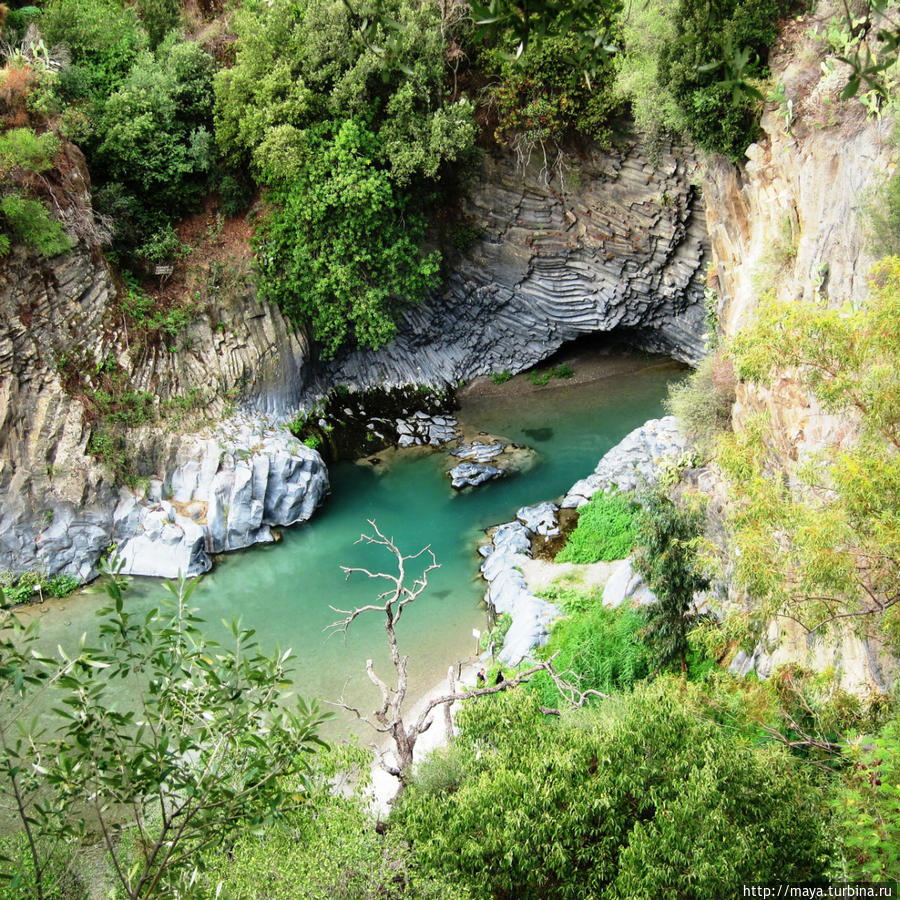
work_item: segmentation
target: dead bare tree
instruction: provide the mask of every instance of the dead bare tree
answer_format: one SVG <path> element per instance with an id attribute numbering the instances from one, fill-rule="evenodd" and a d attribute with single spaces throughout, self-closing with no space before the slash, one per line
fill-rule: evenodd
<path id="1" fill-rule="evenodd" d="M 414 748 L 419 737 L 432 726 L 434 711 L 442 707 L 448 710 L 454 702 L 497 693 L 527 681 L 539 671 L 551 671 L 552 659 L 538 664 L 497 685 L 469 690 L 458 690 L 455 685 L 455 678 L 450 678 L 450 691 L 428 700 L 415 720 L 407 722 L 403 707 L 408 689 L 408 655 L 401 654 L 397 640 L 396 627 L 406 607 L 422 594 L 428 584 L 428 574 L 439 566 L 429 545 L 410 555 L 404 555 L 392 540 L 380 531 L 374 520 L 366 520 L 374 533 L 361 535 L 357 542 L 383 547 L 395 557 L 397 573 L 375 572 L 365 568 L 341 566 L 346 578 L 358 574 L 388 583 L 387 589 L 378 595 L 375 603 L 349 610 L 330 607 L 343 617 L 325 629 L 334 633 L 345 633 L 356 618 L 367 611 L 384 613 L 388 643 L 397 682 L 393 687 L 375 673 L 372 659 L 367 660 L 366 671 L 370 680 L 381 692 L 382 704 L 370 717 L 362 714 L 358 708 L 347 704 L 342 699 L 332 704 L 348 710 L 379 733 L 391 735 L 395 760 L 390 764 L 384 753 L 375 748 L 382 766 L 392 775 L 398 778 L 403 789 L 413 760 Z M 407 586 L 407 563 L 421 559 L 424 563 L 423 573 Z"/>

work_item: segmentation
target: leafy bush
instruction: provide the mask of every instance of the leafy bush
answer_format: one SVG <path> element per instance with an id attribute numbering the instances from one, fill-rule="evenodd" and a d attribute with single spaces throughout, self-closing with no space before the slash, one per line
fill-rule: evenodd
<path id="1" fill-rule="evenodd" d="M 253 197 L 253 185 L 247 177 L 236 174 L 225 174 L 219 182 L 218 189 L 222 211 L 228 216 L 237 216 L 246 209 Z"/>
<path id="2" fill-rule="evenodd" d="M 498 385 L 508 382 L 512 377 L 511 370 L 507 369 L 501 372 L 493 372 L 491 376 L 493 383 Z"/>
<path id="3" fill-rule="evenodd" d="M 893 601 L 900 576 L 900 458 L 896 451 L 900 426 L 900 359 L 900 258 L 890 256 L 875 268 L 869 298 L 860 308 L 829 309 L 821 302 L 779 302 L 771 297 L 762 299 L 754 322 L 734 337 L 733 348 L 738 376 L 766 385 L 787 371 L 829 412 L 852 410 L 861 432 L 854 443 L 824 447 L 809 466 L 778 456 L 769 421 L 750 418 L 736 435 L 723 441 L 716 459 L 729 478 L 737 579 L 753 593 L 762 615 L 786 613 L 814 630 L 832 627 L 844 617 L 869 620 L 887 640 L 900 647 L 900 608 Z"/>
<path id="4" fill-rule="evenodd" d="M 345 120 L 333 135 L 327 126 L 319 132 L 305 170 L 287 187 L 272 194 L 280 203 L 271 210 L 258 233 L 257 248 L 261 295 L 276 302 L 291 318 L 311 323 L 313 334 L 329 356 L 348 341 L 377 348 L 391 339 L 396 332 L 395 317 L 401 301 L 417 301 L 437 282 L 440 261 L 436 252 L 421 258 L 418 248 L 426 230 L 424 216 L 415 213 L 386 171 L 377 168 L 371 160 L 378 152 L 378 140 L 361 120 Z"/>
<path id="5" fill-rule="evenodd" d="M 720 896 L 724 885 L 781 878 L 800 881 L 820 877 L 826 842 L 823 799 L 804 770 L 780 747 L 748 746 L 740 737 L 699 717 L 675 682 L 664 678 L 620 699 L 553 720 L 540 715 L 540 699 L 531 691 L 512 692 L 466 704 L 458 717 L 462 732 L 451 752 L 461 755 L 464 775 L 456 790 L 436 795 L 412 783 L 392 818 L 413 846 L 418 865 L 483 897 L 514 897 L 524 899 L 675 896 L 695 898 Z"/>
<path id="6" fill-rule="evenodd" d="M 843 861 L 841 876 L 860 881 L 882 881 L 895 878 L 900 868 L 900 792 L 896 789 L 900 781 L 900 722 L 895 717 L 874 738 L 867 736 L 851 743 L 849 755 L 851 762 L 831 803 L 837 822 Z"/>
<path id="7" fill-rule="evenodd" d="M 654 668 L 661 670 L 680 662 L 682 675 L 688 675 L 688 630 L 700 620 L 695 614 L 694 595 L 709 588 L 710 580 L 706 575 L 700 550 L 705 522 L 702 510 L 676 504 L 660 490 L 644 495 L 635 540 L 638 549 L 635 558 L 635 569 L 642 575 L 657 598 L 657 603 L 646 606 L 645 615 L 647 622 L 642 635 L 653 656 Z"/>
<path id="8" fill-rule="evenodd" d="M 171 39 L 164 42 L 153 55 L 148 50 L 139 55 L 127 76 L 106 101 L 98 127 L 102 137 L 96 155 L 109 180 L 122 185 L 140 199 L 142 206 L 150 212 L 164 213 L 164 220 L 195 202 L 205 188 L 206 176 L 214 160 L 210 118 L 212 97 L 213 60 L 198 44 Z"/>
<path id="9" fill-rule="evenodd" d="M 439 254 L 419 254 L 425 228 L 425 212 L 433 203 L 434 185 L 448 166 L 471 150 L 476 132 L 470 103 L 448 102 L 443 93 L 446 43 L 435 6 L 403 0 L 389 0 L 369 44 L 355 39 L 356 20 L 347 6 L 324 0 L 278 0 L 271 4 L 246 6 L 236 21 L 240 41 L 235 66 L 216 75 L 216 137 L 227 162 L 236 169 L 247 164 L 271 190 L 266 197 L 272 206 L 259 231 L 257 246 L 261 292 L 301 324 L 309 324 L 327 356 L 344 343 L 378 347 L 393 337 L 396 317 L 403 304 L 419 300 L 438 280 Z"/>
<path id="10" fill-rule="evenodd" d="M 211 899 L 216 896 L 258 900 L 355 900 L 368 897 L 395 896 L 400 884 L 407 900 L 468 900 L 470 893 L 439 878 L 418 873 L 411 864 L 411 850 L 400 835 L 390 832 L 382 837 L 370 809 L 369 795 L 371 754 L 355 745 L 335 745 L 317 754 L 317 763 L 306 782 L 307 800 L 259 834 L 246 833 L 228 848 L 216 846 L 206 851 L 208 869 L 202 880 L 209 890 L 201 895 Z"/>
<path id="11" fill-rule="evenodd" d="M 51 217 L 44 205 L 38 200 L 26 197 L 14 191 L 0 198 L 0 211 L 5 219 L 6 225 L 13 237 L 36 249 L 44 256 L 52 257 L 71 249 L 71 244 L 60 222 Z"/>
<path id="12" fill-rule="evenodd" d="M 698 146 L 740 162 L 748 145 L 758 136 L 758 102 L 747 83 L 765 75 L 768 49 L 776 37 L 776 21 L 790 6 L 785 0 L 727 0 L 712 5 L 704 0 L 680 0 L 675 5 L 661 0 L 652 0 L 648 3 L 631 5 L 622 22 L 626 48 L 619 64 L 617 91 L 632 101 L 638 124 L 653 135 L 663 131 L 687 132 Z"/>
<path id="13" fill-rule="evenodd" d="M 139 52 L 146 46 L 146 37 L 133 8 L 116 0 L 52 0 L 45 8 L 42 20 L 43 39 L 48 46 L 63 45 L 70 50 L 72 63 L 69 85 L 78 85 L 83 97 L 98 101 L 105 99 L 123 82 Z"/>
<path id="14" fill-rule="evenodd" d="M 597 493 L 585 506 L 580 508 L 576 527 L 563 548 L 556 556 L 556 561 L 586 564 L 604 560 L 609 561 L 626 557 L 631 551 L 635 537 L 635 516 L 638 506 L 630 496 L 613 491 Z"/>
<path id="15" fill-rule="evenodd" d="M 7 176 L 19 170 L 30 173 L 37 173 L 45 171 L 51 167 L 60 146 L 59 138 L 50 130 L 38 136 L 32 128 L 12 128 L 0 135 L 0 173 Z"/>
<path id="16" fill-rule="evenodd" d="M 639 635 L 646 621 L 639 613 L 627 607 L 611 609 L 602 606 L 602 594 L 598 592 L 592 596 L 585 595 L 577 604 L 587 603 L 586 609 L 569 615 L 555 624 L 549 641 L 539 654 L 545 659 L 557 653 L 553 667 L 581 691 L 594 690 L 606 693 L 631 688 L 650 673 L 650 655 Z M 542 704 L 549 707 L 560 706 L 561 698 L 555 683 L 545 673 L 540 673 L 532 683 L 540 695 Z M 541 592 L 548 599 L 557 602 L 556 591 Z"/>
<path id="17" fill-rule="evenodd" d="M 529 145 L 545 142 L 558 144 L 577 134 L 608 144 L 611 138 L 611 120 L 619 111 L 619 101 L 611 89 L 613 64 L 611 56 L 598 54 L 599 66 L 590 84 L 579 61 L 583 44 L 577 36 L 553 29 L 540 40 L 529 44 L 521 59 L 514 57 L 515 39 L 509 36 L 495 47 L 481 52 L 480 63 L 500 81 L 490 91 L 499 118 L 494 137 L 502 143 L 510 143 L 519 137 Z"/>
<path id="18" fill-rule="evenodd" d="M 684 380 L 669 386 L 666 410 L 678 418 L 680 427 L 685 436 L 704 459 L 708 459 L 714 451 L 714 442 L 718 435 L 730 429 L 732 407 L 734 403 L 736 382 L 732 360 L 722 352 L 704 358 L 693 373 Z"/>

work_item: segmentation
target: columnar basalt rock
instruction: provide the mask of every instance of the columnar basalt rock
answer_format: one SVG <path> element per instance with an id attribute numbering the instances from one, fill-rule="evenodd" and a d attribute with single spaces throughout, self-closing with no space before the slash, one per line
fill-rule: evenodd
<path id="1" fill-rule="evenodd" d="M 125 520 L 135 525 L 134 537 L 147 535 L 146 524 L 134 516 L 115 517 L 120 494 L 109 473 L 87 451 L 95 425 L 70 381 L 72 372 L 96 371 L 109 358 L 129 374 L 129 390 L 149 392 L 161 405 L 198 388 L 203 394 L 204 406 L 187 414 L 213 422 L 224 417 L 232 397 L 238 397 L 263 427 L 265 414 L 282 420 L 295 408 L 309 354 L 306 339 L 271 306 L 245 296 L 240 303 L 222 304 L 216 315 L 228 327 L 215 331 L 203 315 L 192 323 L 174 351 L 154 344 L 138 346 L 130 339 L 116 303 L 117 287 L 105 262 L 93 218 L 86 167 L 77 147 L 65 145 L 54 191 L 73 249 L 50 260 L 16 245 L 0 264 L 0 570 L 66 572 L 86 580 L 96 574 L 98 561 L 115 539 L 124 538 Z M 162 418 L 157 424 L 129 430 L 129 452 L 138 476 L 166 480 L 179 465 L 178 456 L 209 437 L 210 426 Z M 288 515 L 268 524 L 288 524 L 296 519 Z M 249 527 L 248 533 L 268 534 L 268 529 Z"/>
<path id="2" fill-rule="evenodd" d="M 564 343 L 587 333 L 624 332 L 634 344 L 694 363 L 704 354 L 704 289 L 707 243 L 704 208 L 692 181 L 698 164 L 684 148 L 669 148 L 652 164 L 635 140 L 610 154 L 591 149 L 546 183 L 536 165 L 520 169 L 511 155 L 486 158 L 481 176 L 462 203 L 466 225 L 481 236 L 453 265 L 445 291 L 405 313 L 396 341 L 381 350 L 351 353 L 322 368 L 308 390 L 314 393 L 335 382 L 358 387 L 420 383 L 443 385 L 503 370 L 521 371 L 546 358 Z"/>

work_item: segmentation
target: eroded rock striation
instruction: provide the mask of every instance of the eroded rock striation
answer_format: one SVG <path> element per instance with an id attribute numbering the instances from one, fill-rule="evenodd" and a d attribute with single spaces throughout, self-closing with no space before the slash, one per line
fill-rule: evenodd
<path id="1" fill-rule="evenodd" d="M 569 340 L 594 332 L 626 332 L 635 345 L 669 354 L 682 361 L 695 362 L 704 354 L 704 286 L 707 244 L 704 208 L 692 181 L 698 163 L 682 148 L 669 148 L 652 164 L 635 139 L 622 149 L 608 153 L 591 150 L 547 183 L 536 163 L 522 171 L 510 155 L 486 158 L 480 178 L 462 203 L 467 226 L 482 235 L 453 266 L 446 290 L 405 314 L 396 341 L 379 351 L 348 354 L 318 372 L 310 388 L 319 391 L 331 384 L 346 384 L 358 389 L 387 384 L 455 385 L 458 380 L 507 370 L 519 372 L 541 361 Z"/>
<path id="2" fill-rule="evenodd" d="M 128 454 L 137 478 L 174 486 L 234 406 L 264 427 L 286 421 L 340 383 L 356 389 L 421 384 L 453 388 L 458 380 L 505 369 L 519 371 L 547 357 L 569 339 L 596 331 L 627 333 L 634 344 L 695 361 L 703 352 L 703 284 L 706 244 L 703 208 L 691 183 L 696 162 L 679 148 L 670 148 L 651 164 L 634 139 L 614 152 L 587 151 L 547 181 L 534 166 L 522 171 L 510 155 L 489 156 L 463 204 L 464 223 L 481 237 L 451 265 L 446 289 L 404 316 L 396 342 L 376 353 L 353 353 L 327 365 L 314 365 L 306 338 L 269 305 L 259 303 L 249 282 L 238 290 L 213 290 L 210 309 L 196 318 L 176 346 L 128 340 L 114 277 L 106 265 L 92 213 L 86 167 L 77 149 L 67 145 L 57 193 L 74 250 L 49 261 L 16 246 L 0 265 L 0 569 L 64 571 L 89 579 L 112 539 L 124 544 L 165 534 L 170 548 L 179 527 L 190 544 L 195 534 L 174 497 L 148 498 L 129 510 L 120 509 L 120 484 L 87 452 L 96 427 L 65 373 L 112 363 L 128 376 L 129 389 L 150 394 L 160 410 L 202 392 L 202 405 L 128 432 Z M 252 475 L 250 481 L 183 502 L 215 504 L 232 491 L 227 526 L 203 525 L 206 554 L 269 536 Z M 453 424 L 429 430 L 427 443 L 448 439 Z M 199 552 L 186 556 L 194 570 L 205 565 Z M 147 556 L 130 545 L 130 566 Z M 228 478 L 245 479 L 243 464 Z"/>

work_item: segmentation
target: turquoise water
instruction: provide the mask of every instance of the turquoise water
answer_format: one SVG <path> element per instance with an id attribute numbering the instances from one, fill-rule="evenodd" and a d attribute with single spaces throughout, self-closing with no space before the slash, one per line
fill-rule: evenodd
<path id="1" fill-rule="evenodd" d="M 653 358 L 639 358 L 628 365 L 637 371 L 580 385 L 555 380 L 543 388 L 491 391 L 491 396 L 464 400 L 458 416 L 463 424 L 526 444 L 538 451 L 537 463 L 525 473 L 462 493 L 454 493 L 444 472 L 452 465 L 445 453 L 416 450 L 387 452 L 379 465 L 346 463 L 331 467 L 331 495 L 310 523 L 284 530 L 282 541 L 222 556 L 191 598 L 216 635 L 222 633 L 221 620 L 241 616 L 267 650 L 292 648 L 297 656 L 295 678 L 298 694 L 336 700 L 341 696 L 368 712 L 379 704 L 379 695 L 365 675 L 365 659 L 373 657 L 377 673 L 390 674 L 382 619 L 375 612 L 356 621 L 347 636 L 329 636 L 324 629 L 339 617 L 330 607 L 348 608 L 369 603 L 387 586 L 356 575 L 346 582 L 341 565 L 394 571 L 394 561 L 385 551 L 354 543 L 371 518 L 408 555 L 429 544 L 441 568 L 429 574 L 429 588 L 405 613 L 399 627 L 401 650 L 410 654 L 411 694 L 422 693 L 444 676 L 450 663 L 474 654 L 473 628 L 485 628 L 484 584 L 477 576 L 476 546 L 484 541 L 484 528 L 513 518 L 517 508 L 557 497 L 592 469 L 601 455 L 645 419 L 660 415 L 666 384 L 683 373 L 682 367 Z M 67 643 L 90 626 L 103 596 L 85 593 L 39 609 L 45 639 Z M 128 596 L 134 609 L 148 609 L 165 591 L 152 579 L 136 579 Z M 346 730 L 351 717 L 342 713 L 330 731 Z"/>

